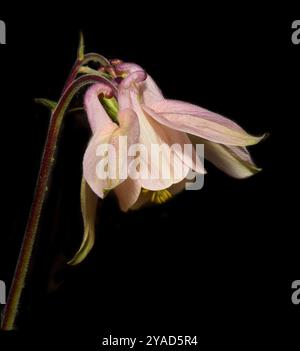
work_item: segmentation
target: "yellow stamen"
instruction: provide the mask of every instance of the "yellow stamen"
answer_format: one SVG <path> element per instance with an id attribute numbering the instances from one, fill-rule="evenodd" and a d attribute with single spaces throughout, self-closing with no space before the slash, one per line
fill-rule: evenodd
<path id="1" fill-rule="evenodd" d="M 151 194 L 150 201 L 156 204 L 162 204 L 166 202 L 173 197 L 169 190 L 165 189 L 164 190 L 156 191 L 151 192 Z M 149 191 L 150 190 L 144 189 L 143 188 L 143 193 L 148 193 Z"/>

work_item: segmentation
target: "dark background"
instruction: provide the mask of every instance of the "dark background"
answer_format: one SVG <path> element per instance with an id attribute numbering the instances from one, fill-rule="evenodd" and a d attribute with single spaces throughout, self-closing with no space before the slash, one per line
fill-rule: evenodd
<path id="1" fill-rule="evenodd" d="M 233 180 L 208 164 L 204 190 L 184 192 L 166 205 L 127 214 L 121 214 L 113 198 L 108 199 L 99 210 L 96 247 L 86 261 L 76 268 L 66 268 L 66 257 L 70 259 L 81 241 L 82 226 L 79 206 L 80 162 L 89 134 L 83 116 L 67 117 L 51 191 L 44 213 L 40 238 L 19 318 L 19 332 L 1 334 L 1 344 L 35 343 L 43 346 L 45 342 L 62 345 L 62 337 L 67 346 L 84 343 L 85 350 L 96 350 L 103 335 L 142 336 L 142 335 L 199 335 L 199 349 L 214 350 L 218 348 L 244 349 L 245 346 L 266 347 L 296 343 L 299 334 L 299 307 L 291 303 L 292 281 L 299 279 L 298 184 L 298 94 L 300 47 L 291 43 L 291 23 L 297 18 L 297 13 L 291 10 L 289 15 L 279 7 L 263 11 L 259 8 L 207 8 L 181 4 L 164 9 L 157 4 L 100 3 L 97 5 L 85 4 L 79 9 L 62 13 L 60 8 L 50 9 L 41 4 L 34 11 L 18 9 L 18 16 L 13 11 L 1 14 L 1 19 L 7 23 L 7 45 L 0 46 L 1 129 L 2 155 L 1 179 L 3 229 L 0 236 L 0 279 L 6 281 L 9 286 L 26 222 L 49 120 L 49 112 L 34 104 L 34 97 L 45 97 L 57 100 L 75 58 L 79 31 L 82 30 L 86 39 L 86 51 L 96 51 L 109 58 L 118 58 L 137 63 L 153 76 L 167 97 L 186 100 L 233 118 L 251 134 L 270 133 L 269 139 L 251 148 L 251 153 L 263 172 L 247 180 Z M 37 335 L 46 335 L 41 345 Z"/>

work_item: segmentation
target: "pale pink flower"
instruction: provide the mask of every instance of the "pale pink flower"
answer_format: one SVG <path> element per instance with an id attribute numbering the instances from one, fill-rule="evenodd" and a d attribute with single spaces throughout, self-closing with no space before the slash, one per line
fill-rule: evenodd
<path id="1" fill-rule="evenodd" d="M 87 91 L 84 98 L 84 105 L 92 132 L 92 136 L 84 156 L 83 165 L 83 179 L 81 189 L 81 200 L 84 223 L 84 237 L 80 247 L 70 264 L 79 264 L 87 255 L 93 246 L 95 237 L 95 225 L 97 198 L 103 198 L 111 190 L 116 194 L 121 209 L 125 211 L 138 208 L 148 202 L 162 203 L 185 188 L 187 174 L 192 170 L 197 173 L 204 174 L 205 170 L 194 149 L 188 154 L 183 147 L 186 144 L 205 144 L 204 157 L 231 176 L 238 178 L 246 178 L 259 171 L 252 160 L 246 147 L 257 143 L 264 137 L 257 137 L 250 135 L 234 122 L 222 116 L 190 103 L 166 99 L 152 78 L 139 66 L 135 64 L 113 61 L 112 65 L 101 70 L 108 72 L 116 88 L 117 94 L 113 91 L 112 87 L 104 82 L 92 85 Z M 182 147 L 175 150 L 171 176 L 167 178 L 161 177 L 154 179 L 140 177 L 134 180 L 127 172 L 124 178 L 99 178 L 96 171 L 99 160 L 97 153 L 99 146 L 109 144 L 115 147 L 119 170 L 133 159 L 127 153 L 119 152 L 119 136 L 127 136 L 127 149 L 136 144 L 142 144 L 147 150 L 151 150 L 151 145 L 170 145 L 177 144 Z M 160 168 L 159 159 L 143 159 L 142 153 L 140 159 L 148 167 Z M 175 171 L 184 165 L 184 172 L 178 177 Z M 163 153 L 162 158 L 167 157 Z"/>
<path id="2" fill-rule="evenodd" d="M 184 188 L 184 180 L 186 173 L 180 178 L 158 179 L 132 179 L 102 180 L 98 178 L 95 171 L 97 162 L 96 149 L 102 143 L 109 143 L 117 146 L 119 135 L 128 135 L 128 147 L 133 144 L 139 143 L 145 146 L 150 150 L 152 144 L 178 144 L 182 146 L 182 153 L 177 154 L 178 165 L 183 163 L 191 169 L 199 173 L 206 173 L 196 154 L 190 155 L 184 154 L 183 145 L 193 142 L 205 145 L 205 157 L 229 175 L 238 178 L 244 178 L 250 176 L 259 170 L 253 162 L 246 147 L 257 143 L 263 138 L 250 135 L 234 122 L 222 116 L 195 105 L 180 101 L 165 99 L 157 85 L 149 75 L 138 65 L 129 63 L 120 63 L 115 66 L 115 71 L 122 79 L 118 86 L 118 92 L 117 99 L 119 107 L 118 117 L 119 125 L 111 119 L 99 100 L 99 94 L 111 94 L 106 86 L 101 84 L 96 84 L 89 88 L 85 96 L 85 107 L 92 130 L 93 136 L 86 151 L 83 164 L 84 176 L 90 187 L 99 197 L 103 198 L 107 190 L 113 189 L 118 198 L 121 209 L 125 211 L 137 204 L 142 204 L 141 197 L 148 199 L 151 193 L 175 188 L 177 192 Z"/>

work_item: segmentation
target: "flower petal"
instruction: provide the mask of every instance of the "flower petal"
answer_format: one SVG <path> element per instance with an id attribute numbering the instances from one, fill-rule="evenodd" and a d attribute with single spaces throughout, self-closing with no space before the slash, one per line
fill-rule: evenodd
<path id="1" fill-rule="evenodd" d="M 127 178 L 127 179 L 115 188 L 114 191 L 115 192 L 118 199 L 121 210 L 125 212 L 129 210 L 137 201 L 139 197 L 141 190 L 141 186 L 139 181 L 138 180 L 134 180 L 130 178 Z"/>
<path id="2" fill-rule="evenodd" d="M 204 144 L 204 152 L 205 158 L 227 174 L 233 177 L 238 178 L 247 178 L 257 173 L 262 170 L 256 166 L 253 161 L 247 149 L 245 148 L 233 146 L 229 146 L 218 144 L 199 138 L 193 139 L 199 143 Z"/>
<path id="3" fill-rule="evenodd" d="M 131 145 L 137 143 L 139 139 L 139 123 L 136 115 L 134 111 L 130 109 L 127 109 L 119 112 L 118 119 L 121 125 L 113 124 L 104 129 L 100 128 L 92 138 L 85 153 L 83 161 L 83 173 L 86 180 L 92 189 L 99 197 L 104 198 L 107 191 L 112 189 L 118 185 L 127 178 L 127 170 L 122 169 L 130 163 L 131 158 L 127 159 L 127 152 L 124 153 L 123 146 L 128 149 Z M 127 137 L 126 144 L 122 145 L 120 144 L 122 141 L 120 137 Z M 105 172 L 105 164 L 110 168 L 110 173 Z M 108 150 L 112 150 L 112 153 L 106 154 Z"/>
<path id="4" fill-rule="evenodd" d="M 143 109 L 157 121 L 162 124 L 174 129 L 182 131 L 218 143 L 228 145 L 245 146 L 258 143 L 264 137 L 256 137 L 247 133 L 235 123 L 228 119 L 222 116 L 204 109 L 198 106 L 183 102 L 170 100 L 164 100 L 150 107 L 143 105 Z"/>
<path id="5" fill-rule="evenodd" d="M 86 182 L 84 178 L 82 178 L 81 187 L 81 207 L 84 225 L 84 234 L 83 239 L 81 245 L 79 249 L 72 259 L 67 263 L 71 265 L 76 265 L 83 261 L 87 256 L 91 250 L 94 244 L 95 238 L 95 227 L 96 213 L 98 201 L 98 196 L 94 193 Z"/>
<path id="6" fill-rule="evenodd" d="M 161 91 L 151 76 L 147 74 L 147 78 L 139 83 L 138 82 L 138 87 L 141 94 L 142 95 L 142 99 L 145 104 L 150 107 L 154 104 L 159 102 L 164 99 L 164 97 Z M 122 63 L 117 66 L 117 70 L 120 72 L 128 72 L 129 74 L 133 73 L 137 71 L 143 71 L 143 68 L 136 64 L 132 63 Z"/>
<path id="7" fill-rule="evenodd" d="M 131 91 L 131 98 L 132 106 L 137 114 L 139 119 L 140 127 L 140 144 L 144 147 L 147 152 L 146 156 L 144 151 L 140 153 L 141 165 L 142 167 L 146 167 L 149 177 L 141 177 L 140 181 L 143 188 L 154 191 L 166 189 L 175 183 L 179 182 L 184 179 L 189 171 L 189 167 L 192 167 L 192 161 L 188 165 L 189 160 L 188 155 L 184 158 L 183 145 L 190 142 L 185 133 L 180 132 L 173 130 L 158 123 L 153 119 L 146 116 L 140 105 L 138 97 L 134 91 Z M 156 149 L 160 148 L 158 153 L 153 152 L 154 146 Z M 174 143 L 178 147 L 170 148 Z"/>
<path id="8" fill-rule="evenodd" d="M 99 100 L 99 95 L 102 94 L 108 97 L 112 96 L 112 88 L 102 83 L 98 83 L 93 85 L 86 91 L 84 99 L 84 107 L 86 111 L 91 129 L 93 134 L 100 128 L 111 128 L 114 124 L 106 112 Z"/>
<path id="9" fill-rule="evenodd" d="M 124 71 L 126 67 L 131 73 L 120 83 L 119 96 L 120 108 L 129 107 L 134 109 L 138 116 L 141 130 L 140 137 L 140 144 L 147 149 L 147 158 L 145 158 L 145 153 L 141 151 L 140 163 L 143 169 L 147 168 L 148 178 L 141 176 L 141 186 L 145 189 L 154 191 L 166 189 L 173 184 L 181 181 L 188 173 L 190 167 L 200 173 L 205 173 L 204 168 L 199 159 L 186 133 L 181 132 L 161 125 L 146 115 L 141 107 L 140 100 L 140 87 L 145 78 L 144 72 L 138 65 L 132 65 L 128 68 L 128 64 L 124 64 L 120 65 Z M 160 147 L 159 154 L 154 155 L 152 151 L 153 147 Z M 191 151 L 187 150 L 186 145 L 191 145 Z M 155 178 L 152 177 L 153 173 L 157 175 Z"/>
<path id="10" fill-rule="evenodd" d="M 136 95 L 138 92 L 136 86 L 138 83 L 143 82 L 146 78 L 147 76 L 145 72 L 146 71 L 140 70 L 136 70 L 128 75 L 127 77 L 123 79 L 119 86 L 118 93 L 118 101 L 120 110 L 128 108 L 132 108 L 131 98 L 130 97 L 130 93 L 132 90 L 136 91 Z"/>
<path id="11" fill-rule="evenodd" d="M 153 79 L 150 75 L 147 75 L 147 77 L 145 81 L 141 83 L 140 83 L 139 87 L 142 93 L 142 97 L 144 104 L 145 104 L 150 107 L 155 104 L 163 100 L 165 98 L 164 97 L 161 91 Z"/>

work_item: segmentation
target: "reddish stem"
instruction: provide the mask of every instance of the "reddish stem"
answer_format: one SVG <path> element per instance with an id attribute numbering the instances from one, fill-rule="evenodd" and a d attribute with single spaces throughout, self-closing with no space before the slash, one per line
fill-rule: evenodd
<path id="1" fill-rule="evenodd" d="M 24 286 L 27 278 L 28 268 L 30 264 L 33 250 L 37 235 L 42 209 L 44 205 L 47 191 L 49 186 L 49 182 L 53 168 L 56 152 L 56 148 L 63 120 L 66 110 L 74 95 L 85 85 L 101 82 L 109 85 L 116 95 L 115 87 L 107 79 L 93 75 L 85 75 L 72 82 L 66 89 L 51 117 L 50 123 L 40 168 L 36 187 L 32 205 L 17 264 L 4 313 L 1 330 L 13 330 L 18 312 L 18 308 Z"/>

